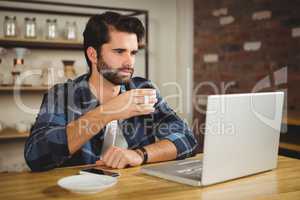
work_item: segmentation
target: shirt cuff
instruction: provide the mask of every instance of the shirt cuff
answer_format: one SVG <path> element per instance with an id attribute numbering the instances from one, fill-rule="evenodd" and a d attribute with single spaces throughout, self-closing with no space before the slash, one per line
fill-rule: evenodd
<path id="1" fill-rule="evenodd" d="M 193 150 L 187 139 L 185 135 L 177 133 L 173 133 L 163 138 L 172 142 L 176 147 L 177 151 L 177 155 L 176 159 L 183 159 L 188 157 L 192 155 Z"/>

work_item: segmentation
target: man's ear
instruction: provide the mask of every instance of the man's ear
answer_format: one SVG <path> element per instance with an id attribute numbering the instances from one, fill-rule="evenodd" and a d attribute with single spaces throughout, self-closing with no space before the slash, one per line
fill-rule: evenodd
<path id="1" fill-rule="evenodd" d="M 86 50 L 86 52 L 90 62 L 93 64 L 97 64 L 97 59 L 98 61 L 97 57 L 97 53 L 96 50 L 92 47 L 88 47 Z"/>

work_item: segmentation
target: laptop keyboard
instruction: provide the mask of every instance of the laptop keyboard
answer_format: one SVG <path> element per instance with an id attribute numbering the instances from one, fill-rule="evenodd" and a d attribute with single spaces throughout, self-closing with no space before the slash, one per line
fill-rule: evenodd
<path id="1" fill-rule="evenodd" d="M 192 174 L 201 173 L 202 169 L 203 168 L 198 167 L 196 168 L 190 168 L 176 171 L 179 173 L 182 173 L 191 175 Z"/>
<path id="2" fill-rule="evenodd" d="M 188 175 L 189 175 L 201 178 L 202 166 L 202 162 L 199 162 L 199 160 L 192 160 L 184 162 L 183 162 L 176 164 L 178 165 L 182 167 L 183 167 L 183 169 L 177 170 L 177 173 Z"/>
<path id="3" fill-rule="evenodd" d="M 202 167 L 202 161 L 196 160 L 187 160 L 183 162 L 179 162 L 177 165 L 181 166 L 182 165 L 187 165 L 197 163 L 201 164 Z"/>

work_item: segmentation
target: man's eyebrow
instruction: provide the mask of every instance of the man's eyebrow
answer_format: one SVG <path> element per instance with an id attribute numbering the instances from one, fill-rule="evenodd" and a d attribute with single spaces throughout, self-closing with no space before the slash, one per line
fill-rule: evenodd
<path id="1" fill-rule="evenodd" d="M 116 51 L 125 51 L 128 49 L 122 48 L 114 48 L 111 50 Z M 132 50 L 131 52 L 136 53 L 140 50 L 137 49 L 136 50 Z"/>
<path id="2" fill-rule="evenodd" d="M 114 48 L 111 50 L 120 50 L 125 51 L 127 49 L 123 48 Z"/>

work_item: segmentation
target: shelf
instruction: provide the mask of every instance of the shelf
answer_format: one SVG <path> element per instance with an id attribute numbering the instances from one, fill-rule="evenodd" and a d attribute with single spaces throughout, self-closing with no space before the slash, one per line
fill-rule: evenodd
<path id="1" fill-rule="evenodd" d="M 0 38 L 0 46 L 5 47 L 3 48 L 8 48 L 23 47 L 33 49 L 52 49 L 67 50 L 65 49 L 74 50 L 81 50 L 83 49 L 83 45 L 82 43 L 77 41 L 57 40 L 48 40 L 32 39 L 12 38 Z"/>
<path id="2" fill-rule="evenodd" d="M 16 130 L 11 128 L 7 128 L 3 130 L 0 133 L 0 140 L 3 139 L 12 139 L 23 138 L 27 138 L 29 136 L 29 132 L 19 132 Z"/>
<path id="3" fill-rule="evenodd" d="M 288 125 L 293 125 L 300 126 L 300 111 L 288 111 L 287 116 L 288 117 L 283 119 L 283 123 L 287 124 Z"/>
<path id="4" fill-rule="evenodd" d="M 88 5 L 69 3 L 58 2 L 36 1 L 13 0 L 13 3 L 0 3 L 0 11 L 9 12 L 9 14 L 15 16 L 19 19 L 25 16 L 37 17 L 41 14 L 41 18 L 56 17 L 63 21 L 78 21 L 78 32 L 79 33 L 83 33 L 79 27 L 83 29 L 85 22 L 93 15 L 108 11 L 114 11 L 129 16 L 139 17 L 144 25 L 145 31 L 144 42 L 145 40 L 145 49 L 144 54 L 145 72 L 144 77 L 148 80 L 149 68 L 148 70 L 149 62 L 149 53 L 148 49 L 149 33 L 149 11 L 142 9 L 133 9 L 118 7 Z M 0 37 L 0 46 L 6 48 L 22 47 L 31 49 L 72 50 L 83 51 L 83 46 L 82 35 L 78 34 L 78 35 L 78 41 L 63 40 L 61 37 L 57 40 L 47 40 L 45 37 L 45 30 L 43 30 L 43 35 L 37 34 L 38 38 L 34 39 L 30 39 L 24 38 L 24 30 L 20 29 L 19 31 L 19 37 L 6 37 L 2 34 Z M 66 27 L 59 27 L 58 31 L 60 32 Z M 39 27 L 43 24 L 37 24 Z M 37 30 L 37 33 L 41 31 Z"/>
<path id="5" fill-rule="evenodd" d="M 288 143 L 284 142 L 280 142 L 279 146 L 280 148 L 292 151 L 300 152 L 300 145 L 296 144 Z"/>
<path id="6" fill-rule="evenodd" d="M 0 92 L 12 92 L 16 90 L 32 92 L 44 92 L 49 91 L 47 90 L 51 87 L 43 86 L 0 86 Z"/>

